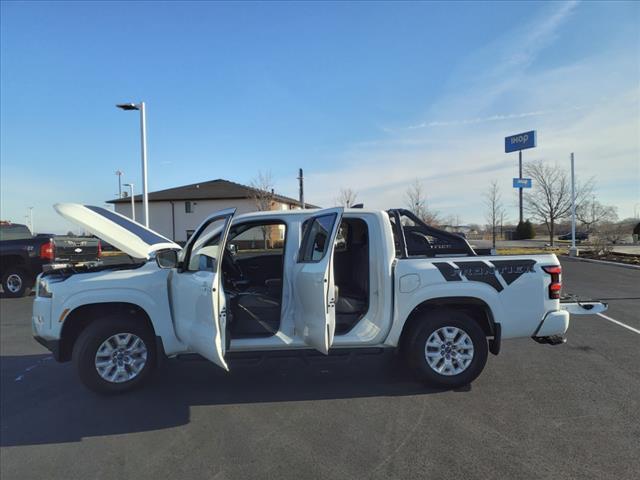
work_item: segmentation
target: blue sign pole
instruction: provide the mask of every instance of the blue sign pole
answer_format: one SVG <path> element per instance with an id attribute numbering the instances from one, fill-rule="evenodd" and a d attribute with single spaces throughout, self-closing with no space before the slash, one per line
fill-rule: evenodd
<path id="1" fill-rule="evenodd" d="M 523 189 L 521 186 L 519 189 L 519 223 L 523 223 Z M 523 178 L 522 156 L 522 150 L 518 150 L 519 156 L 519 178 Z"/>
<path id="2" fill-rule="evenodd" d="M 523 172 L 522 165 L 522 150 L 530 148 L 535 148 L 537 145 L 537 135 L 535 130 L 533 131 L 525 132 L 507 137 L 505 139 L 505 153 L 510 153 L 516 151 L 519 153 L 519 178 L 522 179 Z M 523 187 L 519 186 L 519 222 L 523 223 Z"/>

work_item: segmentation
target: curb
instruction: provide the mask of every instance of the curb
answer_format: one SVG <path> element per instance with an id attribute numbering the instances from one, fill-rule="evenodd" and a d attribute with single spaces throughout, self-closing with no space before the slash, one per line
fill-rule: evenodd
<path id="1" fill-rule="evenodd" d="M 590 263 L 600 264 L 614 266 L 636 270 L 640 270 L 640 266 L 608 261 L 591 259 L 576 257 L 572 257 L 565 255 L 560 255 L 564 259 L 575 261 L 580 261 Z"/>

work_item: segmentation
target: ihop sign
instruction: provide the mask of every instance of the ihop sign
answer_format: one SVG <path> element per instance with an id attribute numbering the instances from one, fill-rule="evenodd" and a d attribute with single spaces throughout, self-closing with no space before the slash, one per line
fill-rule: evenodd
<path id="1" fill-rule="evenodd" d="M 505 153 L 508 153 L 536 147 L 536 130 L 510 136 L 505 138 Z"/>

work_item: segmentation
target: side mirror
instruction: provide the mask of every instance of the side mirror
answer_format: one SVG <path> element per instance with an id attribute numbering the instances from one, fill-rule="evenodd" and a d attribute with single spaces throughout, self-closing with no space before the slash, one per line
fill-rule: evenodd
<path id="1" fill-rule="evenodd" d="M 232 243 L 231 243 L 227 245 L 228 250 L 234 255 L 236 255 L 238 251 L 237 245 Z"/>
<path id="2" fill-rule="evenodd" d="M 156 253 L 156 262 L 159 268 L 164 269 L 169 269 L 174 268 L 178 266 L 178 254 L 176 250 L 161 250 Z"/>

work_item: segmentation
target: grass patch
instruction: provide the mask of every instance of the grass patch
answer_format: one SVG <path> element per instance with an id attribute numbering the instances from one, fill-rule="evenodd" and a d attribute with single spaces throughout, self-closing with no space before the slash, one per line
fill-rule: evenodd
<path id="1" fill-rule="evenodd" d="M 566 248 L 560 247 L 514 247 L 510 248 L 497 248 L 495 252 L 499 255 L 525 255 L 546 254 L 550 254 L 565 255 L 569 252 Z"/>

